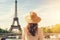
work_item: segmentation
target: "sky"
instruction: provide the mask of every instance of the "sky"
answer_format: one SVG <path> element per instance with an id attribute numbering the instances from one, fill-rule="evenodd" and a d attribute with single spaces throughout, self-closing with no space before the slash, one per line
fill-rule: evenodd
<path id="1" fill-rule="evenodd" d="M 25 17 L 26 15 L 30 15 L 28 14 L 32 11 L 36 12 L 39 17 L 41 17 L 42 21 L 41 19 L 41 23 L 40 21 L 39 24 L 40 28 L 42 26 L 49 26 L 54 25 L 60 23 L 60 0 L 17 0 L 18 1 L 17 5 L 18 3 L 17 8 L 18 8 L 17 11 L 18 9 L 18 14 L 19 22 L 21 26 L 22 27 L 26 26 L 27 22 L 26 24 Z M 0 28 L 5 29 L 9 29 L 11 27 L 13 20 L 15 11 L 13 10 L 15 10 L 14 5 L 15 5 L 14 2 L 15 0 L 0 0 Z"/>

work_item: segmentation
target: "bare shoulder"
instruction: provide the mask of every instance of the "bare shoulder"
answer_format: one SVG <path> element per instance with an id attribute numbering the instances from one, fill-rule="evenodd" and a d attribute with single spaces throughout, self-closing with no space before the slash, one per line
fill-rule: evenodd
<path id="1" fill-rule="evenodd" d="M 38 28 L 39 31 L 42 31 L 42 28 Z"/>
<path id="2" fill-rule="evenodd" d="M 22 30 L 22 31 L 27 32 L 27 27 L 23 27 Z"/>
<path id="3" fill-rule="evenodd" d="M 42 28 L 38 28 L 38 33 L 43 33 L 43 29 Z"/>

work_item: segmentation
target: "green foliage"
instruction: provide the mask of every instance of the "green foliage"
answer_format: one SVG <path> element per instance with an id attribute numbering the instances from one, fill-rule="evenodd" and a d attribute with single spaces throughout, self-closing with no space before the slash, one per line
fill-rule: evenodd
<path id="1" fill-rule="evenodd" d="M 22 35 L 22 30 L 20 30 L 20 34 Z"/>
<path id="2" fill-rule="evenodd" d="M 50 28 L 46 28 L 44 27 L 42 28 L 44 33 L 52 33 L 52 32 Z"/>
<path id="3" fill-rule="evenodd" d="M 47 32 L 45 27 L 42 27 L 44 33 L 46 33 Z"/>
<path id="4" fill-rule="evenodd" d="M 52 33 L 51 29 L 48 28 L 47 31 L 48 33 Z"/>
<path id="5" fill-rule="evenodd" d="M 54 27 L 50 29 L 54 32 L 52 33 L 60 33 L 60 24 L 57 24 L 53 26 Z"/>
<path id="6" fill-rule="evenodd" d="M 9 31 L 5 30 L 4 30 L 0 28 L 0 33 L 9 33 Z"/>
<path id="7" fill-rule="evenodd" d="M 56 24 L 52 26 L 48 26 L 51 27 L 53 28 L 43 27 L 42 28 L 44 33 L 60 33 L 60 24 Z"/>

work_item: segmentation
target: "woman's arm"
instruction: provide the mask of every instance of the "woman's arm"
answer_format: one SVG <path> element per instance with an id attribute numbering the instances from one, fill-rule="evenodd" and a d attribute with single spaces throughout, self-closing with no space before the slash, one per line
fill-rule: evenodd
<path id="1" fill-rule="evenodd" d="M 43 30 L 40 28 L 39 28 L 38 32 L 39 38 L 38 36 L 38 40 L 44 40 Z"/>
<path id="2" fill-rule="evenodd" d="M 22 30 L 22 40 L 25 40 L 25 36 L 24 27 Z"/>

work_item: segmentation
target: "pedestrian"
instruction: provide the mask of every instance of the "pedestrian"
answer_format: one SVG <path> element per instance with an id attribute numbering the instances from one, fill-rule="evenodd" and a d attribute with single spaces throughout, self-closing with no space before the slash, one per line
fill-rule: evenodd
<path id="1" fill-rule="evenodd" d="M 7 38 L 1 38 L 1 40 L 5 40 Z"/>

